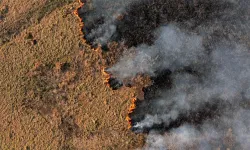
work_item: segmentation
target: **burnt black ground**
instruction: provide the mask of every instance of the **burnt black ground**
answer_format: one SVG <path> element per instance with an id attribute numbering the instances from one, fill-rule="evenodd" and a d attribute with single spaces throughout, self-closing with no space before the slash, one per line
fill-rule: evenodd
<path id="1" fill-rule="evenodd" d="M 182 29 L 192 32 L 200 32 L 196 29 L 202 24 L 208 24 L 213 21 L 222 19 L 227 20 L 227 18 L 221 18 L 226 10 L 231 8 L 230 4 L 222 0 L 142 0 L 136 3 L 135 3 L 124 9 L 126 10 L 121 19 L 114 21 L 117 28 L 116 32 L 112 35 L 108 42 L 101 45 L 104 50 L 108 49 L 107 44 L 114 41 L 118 43 L 124 42 L 128 48 L 137 46 L 141 44 L 152 45 L 156 39 L 155 30 L 161 26 L 166 26 L 173 23 Z M 148 132 L 151 130 L 167 131 L 173 128 L 177 128 L 183 124 L 188 123 L 198 125 L 207 120 L 212 120 L 219 117 L 221 109 L 228 104 L 222 104 L 218 101 L 216 105 L 205 104 L 200 109 L 182 114 L 174 121 L 166 125 L 165 123 L 153 125 L 151 128 L 140 129 L 132 128 L 132 131 L 137 133 L 144 132 Z M 144 101 L 137 101 L 137 108 L 130 116 L 132 119 L 132 126 L 144 119 L 146 113 L 150 113 L 153 108 L 153 99 L 158 98 L 162 89 L 171 89 L 171 71 L 167 69 L 157 74 L 156 78 L 152 76 L 153 86 L 143 88 L 144 94 Z M 88 38 L 88 35 L 91 31 L 96 29 L 106 22 L 104 16 L 95 16 L 90 23 L 88 17 L 95 13 L 95 10 L 89 10 L 84 4 L 83 8 L 78 11 L 85 25 L 82 29 L 85 38 L 88 44 L 95 48 L 98 45 L 94 42 L 96 37 Z M 215 31 L 204 41 L 203 46 L 209 51 L 212 45 L 222 38 L 226 39 L 230 37 L 223 32 Z M 111 87 L 115 90 L 122 86 L 122 83 L 114 78 L 111 78 L 110 83 Z M 182 71 L 192 74 L 196 74 L 199 75 L 198 71 L 187 66 Z"/>
<path id="2" fill-rule="evenodd" d="M 114 41 L 118 42 L 124 41 L 126 46 L 129 47 L 137 46 L 142 43 L 151 45 L 155 39 L 154 32 L 158 27 L 172 23 L 176 23 L 180 24 L 183 28 L 193 30 L 202 23 L 206 22 L 210 22 L 212 20 L 220 18 L 222 12 L 226 9 L 230 8 L 230 4 L 219 0 L 156 0 L 141 0 L 138 2 L 134 3 L 127 8 L 125 8 L 126 12 L 123 14 L 123 18 L 115 21 L 117 29 L 108 42 Z M 97 29 L 101 25 L 105 23 L 105 18 L 102 16 L 95 16 L 95 10 L 91 10 L 86 6 L 84 4 L 83 9 L 79 9 L 78 12 L 84 23 L 84 26 L 82 30 L 85 36 L 84 37 L 91 46 L 96 47 L 97 45 L 94 41 L 96 37 L 88 38 L 88 34 L 93 30 Z M 89 21 L 88 17 L 93 15 L 92 21 Z M 106 46 L 108 43 L 102 45 L 106 50 Z M 190 21 L 191 23 L 187 24 L 186 25 L 186 21 Z"/>

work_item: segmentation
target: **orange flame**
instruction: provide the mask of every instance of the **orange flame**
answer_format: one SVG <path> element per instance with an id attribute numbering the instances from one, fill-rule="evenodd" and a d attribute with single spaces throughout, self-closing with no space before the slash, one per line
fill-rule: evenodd
<path id="1" fill-rule="evenodd" d="M 77 13 L 78 9 L 81 9 L 79 8 L 83 7 L 84 3 L 81 2 L 81 0 L 79 0 L 80 5 L 74 12 L 74 14 L 78 17 L 79 17 L 80 20 L 81 21 L 82 21 L 81 18 L 80 19 L 78 12 Z"/>
<path id="2" fill-rule="evenodd" d="M 135 104 L 137 100 L 137 98 L 133 98 L 131 101 L 131 104 L 128 111 L 128 115 L 126 117 L 126 121 L 128 121 L 129 125 L 128 124 L 128 128 L 129 130 L 132 126 L 132 120 L 129 115 L 135 110 L 136 106 L 136 104 Z M 83 35 L 82 28 L 84 27 L 84 23 L 81 17 L 79 16 L 78 11 L 79 9 L 83 7 L 84 3 L 81 2 L 81 0 L 79 0 L 80 5 L 74 12 L 74 16 L 75 14 L 78 18 L 80 22 L 80 31 L 81 35 Z M 109 83 L 110 77 L 111 79 L 111 74 L 110 74 L 105 71 L 106 67 L 103 67 L 102 69 L 102 73 L 104 77 L 104 84 L 105 84 L 109 87 L 110 87 Z M 94 49 L 93 50 L 99 53 L 101 53 L 101 47 L 99 46 L 98 48 Z M 82 38 L 82 39 L 84 43 L 86 42 L 84 38 Z M 122 20 L 122 16 L 117 16 L 120 17 L 117 19 L 121 18 Z"/>
<path id="3" fill-rule="evenodd" d="M 78 11 L 80 9 L 84 6 L 84 3 L 81 2 L 81 0 L 79 0 L 80 5 L 73 13 L 76 17 L 77 15 L 78 20 L 79 18 L 80 26 L 79 24 L 80 28 L 80 32 L 82 36 L 84 33 L 83 34 L 82 30 L 84 26 L 84 23 L 81 17 L 79 16 Z M 97 52 L 98 52 L 102 51 L 101 50 L 100 46 L 95 49 L 92 49 Z M 84 44 L 86 41 L 83 37 L 82 40 Z"/>
<path id="4" fill-rule="evenodd" d="M 73 12 L 76 17 L 77 15 L 78 20 L 79 18 L 80 26 L 80 31 L 81 35 L 85 34 L 82 32 L 82 28 L 84 27 L 84 23 L 81 17 L 79 16 L 78 11 L 80 9 L 83 7 L 84 3 L 81 2 L 81 0 L 79 0 L 80 6 Z M 104 83 L 108 85 L 109 87 L 109 80 L 111 77 L 111 75 L 104 70 L 106 69 L 105 66 L 102 70 L 102 72 L 104 76 L 105 80 L 104 78 Z M 101 50 L 102 51 L 100 46 L 95 49 L 91 49 L 97 52 L 99 54 L 101 54 Z M 82 39 L 85 44 L 86 41 L 83 37 Z"/>
<path id="5" fill-rule="evenodd" d="M 83 35 L 82 29 L 84 26 L 84 22 L 83 22 L 81 17 L 79 16 L 78 11 L 79 9 L 83 7 L 84 3 L 81 2 L 81 0 L 79 0 L 80 5 L 76 10 L 75 9 L 73 13 L 76 17 L 77 15 L 77 19 L 78 18 L 80 23 L 79 24 L 80 28 L 79 31 L 80 29 L 80 34 Z M 86 42 L 84 38 L 82 38 L 82 41 L 85 43 Z"/>
<path id="6" fill-rule="evenodd" d="M 104 70 L 107 68 L 103 67 L 102 69 L 102 73 L 104 77 L 104 84 L 105 84 L 110 87 L 109 83 L 110 77 L 111 79 L 111 74 L 108 73 Z"/>
<path id="7" fill-rule="evenodd" d="M 136 108 L 136 104 L 137 98 L 133 98 L 131 101 L 131 104 L 128 111 L 128 115 L 126 117 L 126 121 L 128 121 L 129 125 L 128 124 L 128 129 L 129 129 L 133 126 L 131 125 L 132 123 L 132 118 L 131 120 L 130 115 Z"/>

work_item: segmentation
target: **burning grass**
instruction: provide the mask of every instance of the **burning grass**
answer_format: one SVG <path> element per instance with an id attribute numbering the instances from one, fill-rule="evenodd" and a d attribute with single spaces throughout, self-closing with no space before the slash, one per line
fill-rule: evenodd
<path id="1" fill-rule="evenodd" d="M 76 14 L 84 24 L 81 26 L 84 38 L 89 45 L 98 53 L 102 62 L 102 73 L 104 80 L 104 84 L 113 90 L 122 89 L 123 85 L 137 89 L 139 94 L 133 97 L 127 115 L 125 119 L 129 124 L 128 128 L 137 133 L 148 133 L 151 131 L 156 131 L 160 133 L 173 132 L 180 130 L 188 125 L 193 127 L 196 133 L 201 133 L 200 128 L 204 127 L 208 121 L 211 121 L 213 127 L 223 114 L 221 112 L 227 110 L 223 108 L 235 109 L 233 105 L 223 102 L 221 97 L 217 98 L 208 96 L 212 103 L 206 101 L 202 103 L 198 100 L 194 102 L 192 96 L 197 96 L 197 93 L 192 93 L 193 84 L 201 85 L 207 87 L 202 82 L 209 75 L 206 71 L 212 68 L 209 62 L 200 62 L 200 55 L 197 60 L 190 55 L 206 51 L 204 55 L 209 56 L 216 44 L 221 44 L 226 40 L 238 41 L 237 34 L 227 30 L 219 25 L 218 20 L 227 25 L 230 24 L 226 18 L 234 18 L 235 16 L 228 13 L 227 10 L 234 9 L 232 4 L 227 1 L 211 0 L 206 1 L 200 0 L 195 1 L 173 0 L 145 1 L 138 1 L 133 3 L 128 1 L 119 5 L 119 1 L 112 1 L 105 2 L 96 0 L 87 3 L 78 8 Z M 127 59 L 123 57 L 124 51 L 132 49 L 137 50 L 139 54 L 134 57 L 135 60 L 128 58 L 127 64 L 122 62 L 120 58 Z M 152 84 L 140 86 L 134 80 L 139 76 L 143 77 L 148 73 L 151 77 Z M 170 37 L 166 37 L 157 31 L 161 27 L 174 34 Z M 124 66 L 136 69 L 136 73 L 126 68 L 122 68 L 120 75 L 114 74 Z M 121 61 L 115 71 L 108 72 L 106 68 L 112 68 L 119 61 Z M 192 54 L 187 53 L 181 54 L 170 50 L 176 49 L 182 51 L 186 50 Z M 167 46 L 161 43 L 157 38 L 170 41 Z M 172 63 L 170 57 L 159 49 L 167 50 L 174 60 Z M 143 60 L 144 56 L 151 59 L 151 55 L 158 60 L 151 61 Z M 156 52 L 159 52 L 160 57 L 154 57 Z M 208 65 L 205 69 L 198 65 Z M 178 59 L 187 56 L 187 62 L 183 59 Z M 188 62 L 189 56 L 192 57 L 191 63 Z M 128 77 L 122 73 L 127 74 L 131 73 L 132 75 Z M 190 108 L 189 105 L 194 107 L 199 106 L 199 108 Z M 113 7 L 109 6 L 109 2 L 112 2 Z M 192 52 L 193 49 L 201 51 Z M 219 27 L 219 31 L 213 31 Z M 153 64 L 144 64 L 139 61 L 147 63 Z M 228 16 L 224 17 L 226 11 Z M 170 45 L 170 48 L 164 48 Z M 224 126 L 224 123 L 218 125 Z M 194 43 L 198 44 L 197 48 Z M 234 28 L 234 24 L 230 27 Z M 191 130 L 186 131 L 191 133 Z M 180 37 L 181 41 L 178 41 Z"/>
<path id="2" fill-rule="evenodd" d="M 18 1 L 6 0 L 1 0 L 0 6 L 9 5 L 9 12 L 4 15 L 3 22 L 0 23 L 0 51 L 1 55 L 0 72 L 0 80 L 1 84 L 0 91 L 1 96 L 0 113 L 0 149 L 105 149 L 109 148 L 124 149 L 133 149 L 142 145 L 143 136 L 136 136 L 130 133 L 125 130 L 126 126 L 122 118 L 127 107 L 127 103 L 126 99 L 130 99 L 129 94 L 133 92 L 132 90 L 127 90 L 119 92 L 115 92 L 107 88 L 103 83 L 101 72 L 102 63 L 99 54 L 89 48 L 82 40 L 82 32 L 78 31 L 80 21 L 73 15 L 73 11 L 80 5 L 77 2 L 69 4 L 65 1 L 34 1 L 22 0 Z M 41 20 L 36 22 L 40 8 L 44 10 L 39 15 Z M 37 40 L 37 44 L 33 46 L 33 40 Z M 116 95 L 115 101 L 110 98 Z M 19 34 L 12 35 L 13 31 Z M 107 101 L 104 105 L 104 100 Z"/>
<path id="3" fill-rule="evenodd" d="M 128 115 L 126 117 L 126 121 L 127 121 L 129 125 L 128 124 L 128 129 L 131 129 L 132 127 L 132 118 L 131 120 L 130 116 L 136 108 L 136 104 L 137 98 L 133 98 L 131 101 L 131 104 L 128 111 Z"/>

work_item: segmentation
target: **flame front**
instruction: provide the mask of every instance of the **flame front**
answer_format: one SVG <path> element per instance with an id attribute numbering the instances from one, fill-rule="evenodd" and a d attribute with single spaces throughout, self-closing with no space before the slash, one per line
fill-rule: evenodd
<path id="1" fill-rule="evenodd" d="M 83 7 L 84 3 L 81 2 L 81 0 L 79 0 L 80 6 L 73 12 L 76 17 L 77 15 L 78 20 L 79 18 L 80 25 L 79 23 L 80 28 L 79 31 L 80 29 L 80 34 L 83 35 L 82 29 L 84 26 L 84 24 L 81 17 L 79 16 L 78 11 L 80 9 Z M 83 43 L 85 43 L 85 39 L 83 37 L 82 39 Z"/>
<path id="2" fill-rule="evenodd" d="M 129 130 L 132 126 L 132 119 L 130 118 L 130 114 L 132 114 L 132 113 L 135 109 L 136 108 L 136 104 L 137 98 L 133 98 L 131 101 L 131 104 L 128 111 L 128 115 L 126 117 L 126 121 L 128 121 L 129 125 L 128 124 L 128 128 Z M 80 21 L 80 32 L 83 36 L 82 28 L 84 27 L 84 23 L 81 17 L 79 16 L 78 11 L 80 9 L 83 7 L 84 3 L 81 2 L 81 0 L 79 0 L 80 6 L 74 11 L 74 15 L 76 15 Z M 104 77 L 104 84 L 108 86 L 109 87 L 111 87 L 109 83 L 111 76 L 112 75 L 105 71 L 106 67 L 105 67 L 102 68 L 102 73 Z M 92 49 L 95 51 L 99 54 L 101 54 L 101 48 L 99 45 L 96 49 Z M 85 44 L 85 40 L 83 37 L 82 39 Z M 119 17 L 121 17 L 120 15 Z"/>
<path id="3" fill-rule="evenodd" d="M 128 111 L 128 115 L 126 116 L 125 120 L 128 121 L 128 128 L 129 130 L 132 126 L 132 118 L 131 120 L 130 116 L 136 108 L 136 104 L 137 98 L 133 98 L 131 101 L 131 104 Z M 109 81 L 111 77 L 111 74 L 108 73 L 104 70 L 107 68 L 103 67 L 102 69 L 102 73 L 104 77 L 104 84 L 105 84 L 110 87 Z"/>
<path id="4" fill-rule="evenodd" d="M 127 118 L 126 116 L 126 121 L 128 121 L 129 125 L 128 124 L 128 128 L 129 130 L 132 126 L 132 118 L 131 120 L 130 116 L 132 113 L 136 108 L 136 104 L 137 98 L 133 98 L 131 101 L 131 104 L 129 108 Z"/>
<path id="5" fill-rule="evenodd" d="M 111 77 L 111 74 L 108 73 L 104 70 L 107 68 L 103 67 L 102 69 L 102 73 L 104 77 L 104 84 L 108 86 L 109 88 L 110 86 L 109 81 Z"/>

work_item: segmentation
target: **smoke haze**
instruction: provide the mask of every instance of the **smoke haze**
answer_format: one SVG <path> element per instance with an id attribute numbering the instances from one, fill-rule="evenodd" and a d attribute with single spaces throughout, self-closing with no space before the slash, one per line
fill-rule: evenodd
<path id="1" fill-rule="evenodd" d="M 85 13 L 85 38 L 92 44 L 99 44 L 104 45 L 111 41 L 124 42 L 128 47 L 118 62 L 107 70 L 120 80 L 127 78 L 133 78 L 139 74 L 147 74 L 154 78 L 160 76 L 159 72 L 163 72 L 167 70 L 169 73 L 168 77 L 162 80 L 170 80 L 168 87 L 156 88 L 152 95 L 147 97 L 147 91 L 145 91 L 145 100 L 141 102 L 131 116 L 133 124 L 132 130 L 140 133 L 148 130 L 146 145 L 142 148 L 146 150 L 185 149 L 197 149 L 208 150 L 218 148 L 242 149 L 246 150 L 250 148 L 250 55 L 249 48 L 250 40 L 249 36 L 250 30 L 249 23 L 250 6 L 248 0 L 157 0 L 118 1 L 110 0 L 93 0 L 92 6 L 87 3 L 84 9 L 90 11 Z M 116 18 L 121 14 L 124 16 L 122 20 Z M 99 18 L 102 18 L 98 25 L 94 25 Z M 109 5 L 115 6 L 107 9 Z"/>

